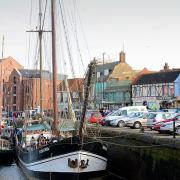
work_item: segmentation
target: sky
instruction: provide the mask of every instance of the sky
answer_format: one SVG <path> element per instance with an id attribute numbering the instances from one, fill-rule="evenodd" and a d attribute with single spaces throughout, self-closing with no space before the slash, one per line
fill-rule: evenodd
<path id="1" fill-rule="evenodd" d="M 126 54 L 126 62 L 134 69 L 140 70 L 146 67 L 151 70 L 161 70 L 166 62 L 169 64 L 170 68 L 180 68 L 180 55 L 179 51 L 180 47 L 180 1 L 178 0 L 65 0 L 64 4 L 66 8 L 71 7 L 73 1 L 76 2 L 77 10 L 81 25 L 81 31 L 83 32 L 85 45 L 83 46 L 81 50 L 85 65 L 94 57 L 102 59 L 104 52 L 105 54 L 105 59 L 110 59 L 113 61 L 119 61 L 119 52 L 123 50 Z M 0 0 L 0 22 L 1 26 L 0 31 L 0 43 L 4 34 L 5 39 L 4 44 L 4 57 L 11 56 L 23 65 L 28 66 L 27 60 L 28 48 L 28 36 L 26 31 L 29 30 L 30 12 L 30 4 L 38 0 Z M 2 53 L 2 47 L 1 49 L 0 57 Z"/>

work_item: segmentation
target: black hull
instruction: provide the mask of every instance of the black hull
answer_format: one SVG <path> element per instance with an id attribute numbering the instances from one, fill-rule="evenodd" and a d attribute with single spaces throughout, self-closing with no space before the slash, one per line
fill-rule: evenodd
<path id="1" fill-rule="evenodd" d="M 0 150 L 0 164 L 10 164 L 14 161 L 15 157 L 15 150 Z"/>
<path id="2" fill-rule="evenodd" d="M 25 174 L 28 179 L 39 180 L 60 180 L 58 179 L 65 180 L 87 180 L 103 176 L 106 174 L 106 171 L 100 171 L 88 172 L 79 174 L 75 173 L 58 173 L 42 172 L 44 173 L 40 172 L 29 171 L 23 164 L 19 162 L 18 164 L 22 170 Z"/>
<path id="3" fill-rule="evenodd" d="M 92 164 L 95 157 L 98 162 L 102 162 L 102 167 L 105 167 L 106 161 L 106 151 L 103 145 L 99 142 L 97 142 L 92 139 L 87 138 L 84 143 L 83 146 L 80 145 L 79 140 L 76 136 L 72 140 L 71 138 L 52 144 L 46 146 L 41 149 L 31 150 L 30 152 L 22 150 L 19 146 L 18 149 L 18 154 L 19 164 L 20 166 L 29 178 L 46 179 L 60 179 L 58 178 L 65 179 L 88 179 L 101 176 L 105 173 L 105 169 L 101 168 L 101 164 L 97 166 L 98 170 L 93 168 L 87 171 L 83 169 L 83 171 L 79 172 L 73 172 L 73 168 L 69 167 L 64 171 L 60 169 L 57 173 L 57 168 L 54 169 L 50 166 L 52 166 L 56 163 L 60 166 L 67 166 L 68 162 L 67 160 L 69 155 L 71 155 L 72 161 L 76 152 L 82 152 L 82 158 L 84 154 L 87 155 L 90 166 L 95 166 Z M 67 159 L 64 163 L 63 159 Z M 60 161 L 55 161 L 57 159 Z M 87 157 L 85 160 L 87 161 Z M 41 167 L 45 167 L 44 169 Z M 38 170 L 41 169 L 41 171 Z M 72 173 L 71 171 L 72 168 Z"/>

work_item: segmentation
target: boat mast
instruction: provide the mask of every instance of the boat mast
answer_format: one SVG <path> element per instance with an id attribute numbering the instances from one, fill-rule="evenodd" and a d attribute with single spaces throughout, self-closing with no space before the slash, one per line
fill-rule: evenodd
<path id="1" fill-rule="evenodd" d="M 42 30 L 41 19 L 42 15 L 41 8 L 41 0 L 39 0 L 39 51 L 40 65 L 40 113 L 42 118 L 43 112 L 43 107 L 42 103 L 43 105 L 42 100 L 43 100 L 42 97 Z"/>
<path id="2" fill-rule="evenodd" d="M 42 90 L 42 36 L 44 32 L 52 32 L 48 30 L 43 30 L 42 23 L 42 19 L 41 4 L 42 4 L 41 0 L 39 0 L 39 29 L 35 30 L 25 31 L 28 32 L 34 32 L 38 33 L 39 39 L 39 54 L 40 68 L 39 66 L 40 70 L 40 112 L 42 118 L 43 112 L 43 105 Z"/>
<path id="3" fill-rule="evenodd" d="M 86 112 L 88 101 L 89 96 L 90 88 L 92 81 L 92 76 L 93 72 L 95 72 L 96 61 L 95 58 L 88 66 L 87 82 L 85 85 L 86 86 L 85 91 L 85 96 L 83 108 L 82 113 L 82 118 L 80 124 L 79 131 L 79 135 L 82 142 L 83 137 L 84 125 Z"/>
<path id="4" fill-rule="evenodd" d="M 53 112 L 54 110 L 53 115 L 53 120 L 54 118 L 53 125 L 53 134 L 55 135 L 59 135 L 58 118 L 57 113 L 58 115 L 57 106 L 57 70 L 56 53 L 56 38 L 55 21 L 55 0 L 51 0 L 51 15 L 52 31 L 52 62 L 53 78 Z"/>
<path id="5" fill-rule="evenodd" d="M 0 62 L 0 135 L 1 133 L 1 128 L 2 114 L 2 107 L 3 93 L 3 83 L 2 68 L 2 62 Z M 2 60 L 4 57 L 4 36 L 3 34 L 2 45 Z"/>

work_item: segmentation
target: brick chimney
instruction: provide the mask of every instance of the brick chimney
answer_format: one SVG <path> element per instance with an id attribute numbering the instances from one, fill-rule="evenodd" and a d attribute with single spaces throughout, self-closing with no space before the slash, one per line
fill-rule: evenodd
<path id="1" fill-rule="evenodd" d="M 125 63 L 125 54 L 122 50 L 119 55 L 120 60 L 119 58 L 120 62 L 121 63 Z"/>
<path id="2" fill-rule="evenodd" d="M 169 66 L 168 63 L 165 63 L 164 67 L 164 71 L 168 71 L 169 70 Z"/>

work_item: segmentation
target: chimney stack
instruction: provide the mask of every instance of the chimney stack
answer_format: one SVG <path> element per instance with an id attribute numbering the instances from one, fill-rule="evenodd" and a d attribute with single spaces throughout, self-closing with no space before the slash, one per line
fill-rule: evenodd
<path id="1" fill-rule="evenodd" d="M 169 66 L 168 63 L 165 63 L 164 67 L 164 71 L 168 71 L 169 70 Z"/>
<path id="2" fill-rule="evenodd" d="M 125 54 L 122 50 L 120 53 L 120 63 L 125 63 Z"/>

